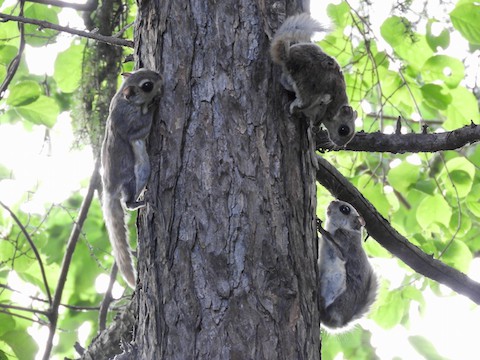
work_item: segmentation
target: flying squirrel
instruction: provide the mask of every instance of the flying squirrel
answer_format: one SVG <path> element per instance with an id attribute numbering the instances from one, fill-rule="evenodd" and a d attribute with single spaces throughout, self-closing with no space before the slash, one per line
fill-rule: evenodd
<path id="1" fill-rule="evenodd" d="M 328 207 L 326 213 L 325 230 L 331 235 L 329 240 L 326 236 L 319 237 L 319 253 L 318 262 L 320 283 L 319 284 L 320 315 L 322 324 L 331 329 L 343 328 L 353 321 L 358 319 L 365 315 L 375 300 L 378 286 L 377 278 L 362 247 L 362 228 L 366 223 L 353 206 L 345 202 L 337 200 L 331 202 Z"/>
<path id="2" fill-rule="evenodd" d="M 271 45 L 270 51 L 273 62 L 281 66 L 282 70 L 281 83 L 286 90 L 295 93 L 296 99 L 290 104 L 290 113 L 300 112 L 313 121 L 314 125 L 324 124 L 328 132 L 329 138 L 335 145 L 342 146 L 348 143 L 355 134 L 355 121 L 357 114 L 349 104 L 346 92 L 346 84 L 340 66 L 334 58 L 324 53 L 319 46 L 311 42 L 312 35 L 316 32 L 325 32 L 326 28 L 306 13 L 302 13 L 287 18 L 274 35 Z"/>
<path id="3" fill-rule="evenodd" d="M 128 73 L 123 73 L 124 81 L 111 101 L 101 153 L 103 193 L 103 212 L 106 225 L 116 262 L 122 274 L 129 286 L 135 288 L 136 276 L 131 251 L 129 245 L 125 209 L 132 211 L 145 206 L 145 200 L 139 200 L 144 191 L 150 175 L 150 162 L 146 147 L 146 139 L 151 130 L 155 104 L 161 93 L 162 83 L 162 76 L 154 71 L 142 69 Z"/>

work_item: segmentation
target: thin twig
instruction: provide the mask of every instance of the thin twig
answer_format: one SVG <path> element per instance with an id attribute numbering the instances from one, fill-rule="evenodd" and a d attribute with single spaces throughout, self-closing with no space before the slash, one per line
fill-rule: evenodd
<path id="1" fill-rule="evenodd" d="M 109 307 L 113 300 L 112 291 L 118 272 L 118 268 L 115 262 L 111 271 L 108 287 L 103 300 L 100 307 L 99 316 L 99 331 L 101 332 L 106 329 L 106 321 Z"/>
<path id="2" fill-rule="evenodd" d="M 37 319 L 33 319 L 23 315 L 8 311 L 0 309 L 0 313 L 2 313 L 14 317 L 12 316 L 16 317 L 29 321 L 35 322 L 41 325 L 45 325 L 47 324 L 43 321 Z"/>
<path id="3" fill-rule="evenodd" d="M 18 68 L 24 51 L 25 45 L 24 24 L 19 22 L 18 26 L 20 34 L 20 40 L 17 55 L 13 58 L 8 67 L 7 73 L 3 82 L 0 87 L 0 99 L 2 99 L 5 93 L 5 92 L 13 78 Z M 23 9 L 24 3 L 22 0 L 20 3 L 20 15 L 23 16 Z"/>
<path id="4" fill-rule="evenodd" d="M 52 304 L 52 298 L 49 287 L 44 266 L 38 250 L 32 239 L 27 231 L 19 219 L 11 209 L 7 205 L 0 201 L 0 205 L 8 212 L 20 228 L 25 237 L 29 243 L 34 253 L 40 268 L 41 276 L 42 276 L 49 303 Z"/>
<path id="5" fill-rule="evenodd" d="M 68 272 L 75 248 L 81 232 L 82 227 L 85 221 L 93 198 L 94 192 L 100 179 L 99 175 L 100 163 L 99 159 L 97 159 L 94 170 L 91 177 L 87 193 L 82 203 L 78 217 L 78 220 L 73 225 L 72 231 L 68 240 L 64 258 L 61 265 L 60 274 L 49 315 L 50 324 L 49 329 L 49 334 L 44 355 L 42 360 L 49 360 L 53 345 L 53 340 L 56 329 L 58 317 L 58 312 L 64 287 L 66 282 Z"/>
<path id="6" fill-rule="evenodd" d="M 71 305 L 62 303 L 59 305 L 73 311 L 99 311 L 101 307 L 99 306 L 81 306 Z M 46 303 L 48 303 L 48 300 L 34 296 L 28 295 L 26 295 L 20 291 L 9 286 L 4 284 L 0 284 L 0 288 L 3 288 L 12 292 L 14 292 L 22 295 L 27 297 L 32 300 L 41 302 Z M 120 308 L 116 307 L 113 307 L 112 310 L 117 310 Z"/>
<path id="7" fill-rule="evenodd" d="M 11 309 L 21 311 L 29 312 L 37 314 L 41 314 L 47 316 L 49 315 L 48 311 L 40 310 L 29 308 L 19 306 L 15 305 L 1 304 L 0 302 L 0 308 L 7 309 Z"/>
<path id="8" fill-rule="evenodd" d="M 126 31 L 127 30 L 134 25 L 134 22 L 130 23 L 123 27 L 123 28 L 113 35 L 113 37 L 119 38 L 120 36 L 124 36 L 123 35 Z"/>
<path id="9" fill-rule="evenodd" d="M 129 47 L 133 48 L 133 41 L 124 39 L 120 39 L 115 37 L 98 34 L 84 31 L 62 26 L 45 21 L 17 16 L 1 13 L 0 14 L 0 18 L 8 21 L 13 20 L 22 23 L 26 23 L 30 24 L 37 25 L 42 28 L 47 28 L 76 35 L 78 36 L 95 40 L 109 44 L 119 46 Z"/>

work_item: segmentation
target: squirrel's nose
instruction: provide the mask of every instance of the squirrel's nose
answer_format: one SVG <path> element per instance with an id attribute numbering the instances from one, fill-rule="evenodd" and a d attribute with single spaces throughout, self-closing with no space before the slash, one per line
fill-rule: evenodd
<path id="1" fill-rule="evenodd" d="M 134 95 L 135 93 L 134 88 L 129 86 L 130 87 L 126 87 L 123 91 L 123 94 L 126 99 L 128 99 Z"/>

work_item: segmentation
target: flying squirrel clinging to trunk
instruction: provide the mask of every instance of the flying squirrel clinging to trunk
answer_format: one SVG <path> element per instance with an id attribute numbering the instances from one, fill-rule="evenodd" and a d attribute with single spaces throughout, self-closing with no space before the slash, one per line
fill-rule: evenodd
<path id="1" fill-rule="evenodd" d="M 136 276 L 128 239 L 125 210 L 135 210 L 146 205 L 144 200 L 139 200 L 144 190 L 150 175 L 150 162 L 146 147 L 146 139 L 151 130 L 155 104 L 161 93 L 162 83 L 161 75 L 151 70 L 141 69 L 130 73 L 124 73 L 125 80 L 111 101 L 104 139 L 101 152 L 103 192 L 103 212 L 116 263 L 129 286 L 135 288 Z"/>

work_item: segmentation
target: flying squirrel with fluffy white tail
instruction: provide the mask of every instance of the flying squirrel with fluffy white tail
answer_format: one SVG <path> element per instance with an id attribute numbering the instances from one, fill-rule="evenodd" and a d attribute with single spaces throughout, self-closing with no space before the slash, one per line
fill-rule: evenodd
<path id="1" fill-rule="evenodd" d="M 115 259 L 119 269 L 129 286 L 135 288 L 136 274 L 129 244 L 125 209 L 132 211 L 145 206 L 145 200 L 139 200 L 144 191 L 150 175 L 150 162 L 146 147 L 146 139 L 150 132 L 152 124 L 155 104 L 161 93 L 162 85 L 162 76 L 154 71 L 142 69 L 133 72 L 122 74 L 125 78 L 123 83 L 111 101 L 101 153 L 103 193 L 103 213 Z"/>

